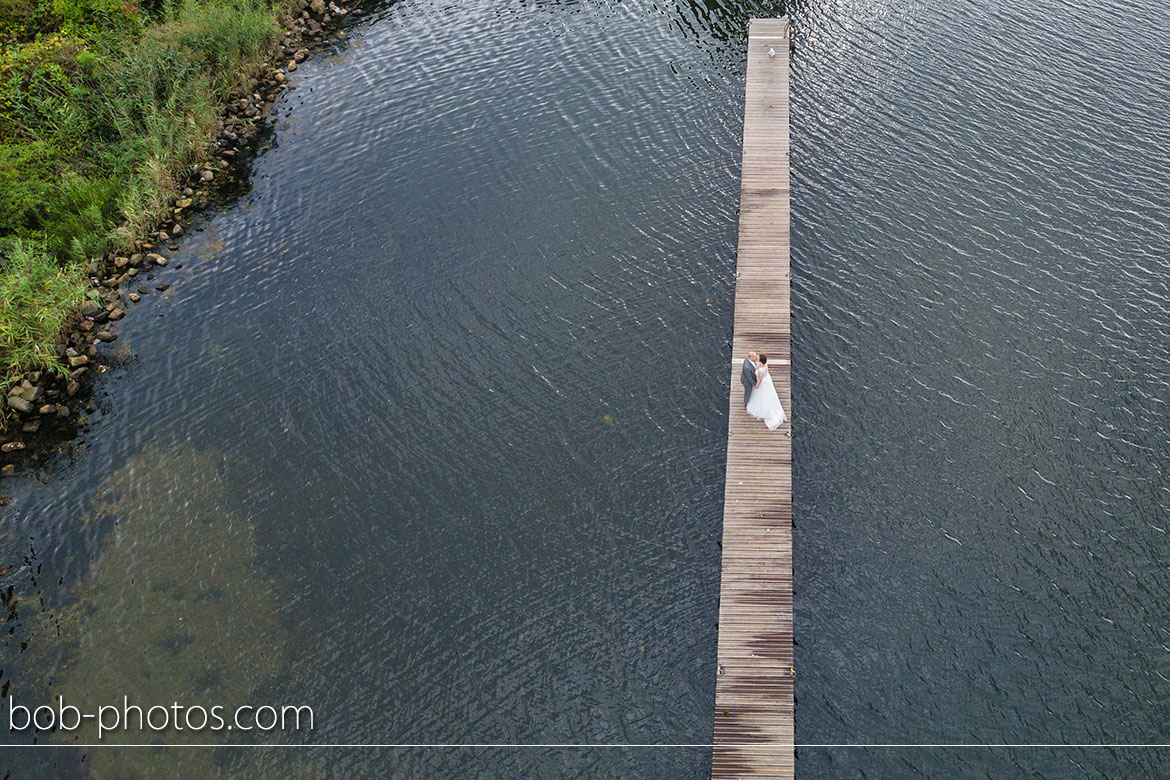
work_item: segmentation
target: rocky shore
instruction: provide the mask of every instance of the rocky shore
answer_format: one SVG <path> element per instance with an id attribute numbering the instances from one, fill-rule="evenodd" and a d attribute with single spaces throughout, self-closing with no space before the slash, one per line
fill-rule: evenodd
<path id="1" fill-rule="evenodd" d="M 23 458 L 36 451 L 51 452 L 76 435 L 96 407 L 94 379 L 110 369 L 105 345 L 117 340 L 116 326 L 143 298 L 169 289 L 164 271 L 171 262 L 167 256 L 180 248 L 177 242 L 203 208 L 224 203 L 247 173 L 247 163 L 270 119 L 270 113 L 283 92 L 295 88 L 291 76 L 317 47 L 346 36 L 347 21 L 363 14 L 362 8 L 317 0 L 296 0 L 281 21 L 285 36 L 273 59 L 250 76 L 248 89 L 223 106 L 218 137 L 209 138 L 206 160 L 190 170 L 157 223 L 122 252 L 112 252 L 90 262 L 86 270 L 92 291 L 56 342 L 59 366 L 10 378 L 0 417 L 0 477 L 14 476 Z M 8 500 L 0 493 L 0 507 Z"/>

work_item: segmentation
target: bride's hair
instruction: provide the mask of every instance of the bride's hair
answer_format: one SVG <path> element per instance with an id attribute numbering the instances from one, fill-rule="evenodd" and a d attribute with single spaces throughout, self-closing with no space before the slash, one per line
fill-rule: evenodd
<path id="1" fill-rule="evenodd" d="M 767 362 L 767 355 L 761 353 L 759 356 L 759 360 L 761 364 L 766 364 Z"/>

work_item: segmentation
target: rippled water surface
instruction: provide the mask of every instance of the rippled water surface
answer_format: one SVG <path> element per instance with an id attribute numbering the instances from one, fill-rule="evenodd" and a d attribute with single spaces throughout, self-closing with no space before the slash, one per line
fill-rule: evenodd
<path id="1" fill-rule="evenodd" d="M 384 5 L 352 29 L 348 44 L 303 65 L 245 196 L 189 234 L 161 277 L 172 289 L 148 297 L 122 325 L 80 453 L 11 483 L 0 548 L 15 601 L 0 648 L 4 690 L 31 704 L 47 699 L 305 703 L 315 707 L 317 731 L 271 738 L 320 743 L 707 743 L 711 730 L 726 404 L 746 18 L 783 12 L 783 6 L 674 2 L 415 2 Z M 1169 20 L 1160 8 L 1035 0 L 1005 8 L 962 3 L 797 5 L 793 84 L 797 742 L 1170 742 L 1166 392 L 1170 369 Z M 706 777 L 705 749 L 285 750 L 101 750 L 0 753 L 17 773 L 50 768 L 59 777 Z M 1157 751 L 799 749 L 799 777 L 1155 777 L 1170 759 Z"/>

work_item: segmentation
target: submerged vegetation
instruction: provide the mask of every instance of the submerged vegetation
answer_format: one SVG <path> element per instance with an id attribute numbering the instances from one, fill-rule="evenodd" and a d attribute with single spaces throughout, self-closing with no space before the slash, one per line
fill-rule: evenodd
<path id="1" fill-rule="evenodd" d="M 254 526 L 229 508 L 236 502 L 227 473 L 228 459 L 220 453 L 157 446 L 132 459 L 111 475 L 95 502 L 99 515 L 116 520 L 79 587 L 75 602 L 53 615 L 51 629 L 38 634 L 50 638 L 43 662 L 61 666 L 51 694 L 93 713 L 98 706 L 122 702 L 122 696 L 144 708 L 158 703 L 225 707 L 225 711 L 264 700 L 258 690 L 271 692 L 276 680 L 288 674 L 285 652 L 289 638 L 279 619 L 282 581 L 264 568 Z M 193 751 L 146 748 L 131 750 L 99 750 L 90 754 L 90 771 L 95 778 L 206 778 L 261 775 L 254 767 L 240 775 L 223 766 L 225 751 Z M 94 722 L 54 735 L 63 744 L 102 742 L 111 745 L 157 740 L 170 744 L 209 742 L 214 732 L 173 726 L 162 731 L 141 730 L 132 719 L 129 726 L 99 734 Z"/>
<path id="2" fill-rule="evenodd" d="M 0 235 L 0 380 L 7 386 L 24 372 L 49 368 L 60 356 L 58 337 L 87 293 L 89 264 L 104 253 L 125 249 L 159 218 L 176 194 L 179 183 L 201 161 L 219 126 L 219 112 L 226 100 L 248 85 L 250 75 L 276 50 L 287 9 L 279 0 L 177 0 L 158 4 L 149 0 L 0 0 Z"/>

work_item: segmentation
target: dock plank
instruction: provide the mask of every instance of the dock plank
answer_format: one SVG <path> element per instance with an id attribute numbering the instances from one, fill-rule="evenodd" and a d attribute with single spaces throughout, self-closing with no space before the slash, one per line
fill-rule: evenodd
<path id="1" fill-rule="evenodd" d="M 789 26 L 785 19 L 752 19 L 749 26 L 731 382 L 723 535 L 712 767 L 712 779 L 794 778 L 794 700 L 791 499 L 791 422 L 772 432 L 744 411 L 739 365 L 749 349 L 766 353 L 777 392 L 791 421 L 790 249 L 789 96 Z"/>

